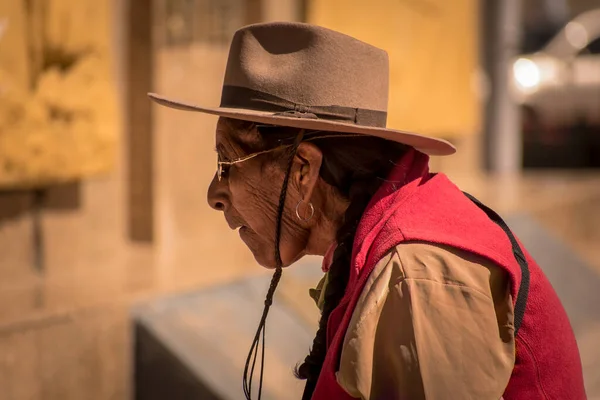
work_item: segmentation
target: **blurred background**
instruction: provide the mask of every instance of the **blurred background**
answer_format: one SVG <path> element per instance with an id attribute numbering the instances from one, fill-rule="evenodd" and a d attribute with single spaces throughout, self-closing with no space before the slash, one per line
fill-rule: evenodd
<path id="1" fill-rule="evenodd" d="M 0 400 L 75 399 L 242 399 L 241 371 L 260 313 L 268 277 L 236 235 L 206 203 L 205 191 L 215 171 L 214 117 L 159 108 L 150 103 L 145 93 L 152 91 L 208 105 L 218 104 L 229 42 L 235 29 L 253 22 L 281 20 L 311 22 L 338 30 L 388 50 L 391 64 L 389 126 L 452 140 L 460 152 L 450 158 L 432 158 L 432 169 L 448 174 L 455 182 L 509 218 L 546 270 L 569 311 L 580 344 L 589 398 L 600 398 L 600 317 L 598 288 L 600 271 L 600 0 L 64 0 L 1 0 L 0 5 Z M 303 357 L 313 336 L 318 313 L 307 292 L 319 280 L 319 260 L 305 260 L 286 272 L 270 322 L 265 398 L 298 398 L 302 386 L 290 372 Z"/>

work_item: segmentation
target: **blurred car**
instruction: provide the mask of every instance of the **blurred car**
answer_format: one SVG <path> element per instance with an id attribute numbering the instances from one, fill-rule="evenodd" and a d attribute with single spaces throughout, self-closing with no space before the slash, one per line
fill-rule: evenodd
<path id="1" fill-rule="evenodd" d="M 583 158 L 599 158 L 600 154 L 596 154 L 600 145 L 600 8 L 581 14 L 569 22 L 539 51 L 535 53 L 522 55 L 515 60 L 512 66 L 513 90 L 515 98 L 522 107 L 523 130 L 525 143 L 558 147 L 562 147 L 562 152 L 569 148 L 573 157 L 587 164 Z"/>

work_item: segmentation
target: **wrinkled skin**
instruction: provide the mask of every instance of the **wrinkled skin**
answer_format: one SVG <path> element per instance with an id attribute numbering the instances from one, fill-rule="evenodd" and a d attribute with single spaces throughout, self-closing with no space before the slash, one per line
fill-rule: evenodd
<path id="1" fill-rule="evenodd" d="M 232 229 L 240 228 L 240 237 L 252 252 L 258 263 L 267 268 L 277 267 L 274 251 L 277 210 L 289 153 L 282 149 L 272 153 L 264 154 L 243 162 L 226 167 L 221 182 L 214 176 L 207 193 L 208 202 L 213 209 L 223 212 L 227 222 Z M 303 142 L 299 146 L 292 166 L 282 221 L 280 249 L 283 266 L 288 266 L 307 254 L 323 255 L 333 242 L 347 204 L 337 193 L 335 189 L 326 183 L 319 175 L 323 155 L 320 149 L 312 143 Z M 255 127 L 250 132 L 235 132 L 225 120 L 219 119 L 216 130 L 216 148 L 222 160 L 229 161 L 238 159 L 254 152 L 261 142 L 260 136 Z M 305 218 L 311 213 L 306 203 L 311 202 L 315 210 L 314 216 L 308 221 L 298 220 L 295 209 L 300 201 L 299 214 Z"/>

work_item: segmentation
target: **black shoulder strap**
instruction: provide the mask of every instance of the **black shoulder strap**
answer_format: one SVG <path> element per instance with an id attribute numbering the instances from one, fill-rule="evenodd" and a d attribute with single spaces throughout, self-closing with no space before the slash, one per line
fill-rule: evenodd
<path id="1" fill-rule="evenodd" d="M 530 273 L 528 263 L 515 237 L 509 228 L 500 216 L 494 211 L 483 204 L 473 196 L 465 192 L 463 192 L 467 197 L 486 213 L 488 217 L 504 231 L 508 237 L 512 245 L 512 249 L 514 256 L 520 267 L 521 271 L 521 281 L 516 300 L 514 314 L 514 335 L 516 336 L 523 320 L 528 296 L 530 280 Z"/>

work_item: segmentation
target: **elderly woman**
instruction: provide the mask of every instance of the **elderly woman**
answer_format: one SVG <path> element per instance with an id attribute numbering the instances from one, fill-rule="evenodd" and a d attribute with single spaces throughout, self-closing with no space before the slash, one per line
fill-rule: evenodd
<path id="1" fill-rule="evenodd" d="M 247 398 L 252 397 L 251 381 L 267 314 L 282 270 L 306 255 L 323 255 L 325 277 L 312 293 L 323 314 L 310 353 L 296 371 L 299 377 L 307 380 L 303 399 L 585 399 L 581 366 L 575 339 L 565 311 L 543 273 L 497 214 L 462 192 L 443 175 L 429 173 L 427 155 L 450 155 L 455 149 L 446 141 L 386 128 L 388 85 L 388 61 L 386 52 L 342 34 L 320 27 L 295 23 L 274 23 L 246 26 L 236 33 L 231 44 L 220 108 L 201 107 L 151 94 L 158 103 L 180 109 L 220 115 L 216 128 L 217 172 L 208 190 L 208 201 L 215 210 L 221 211 L 230 227 L 237 230 L 260 264 L 275 271 L 262 318 L 246 365 L 244 390 Z"/>

